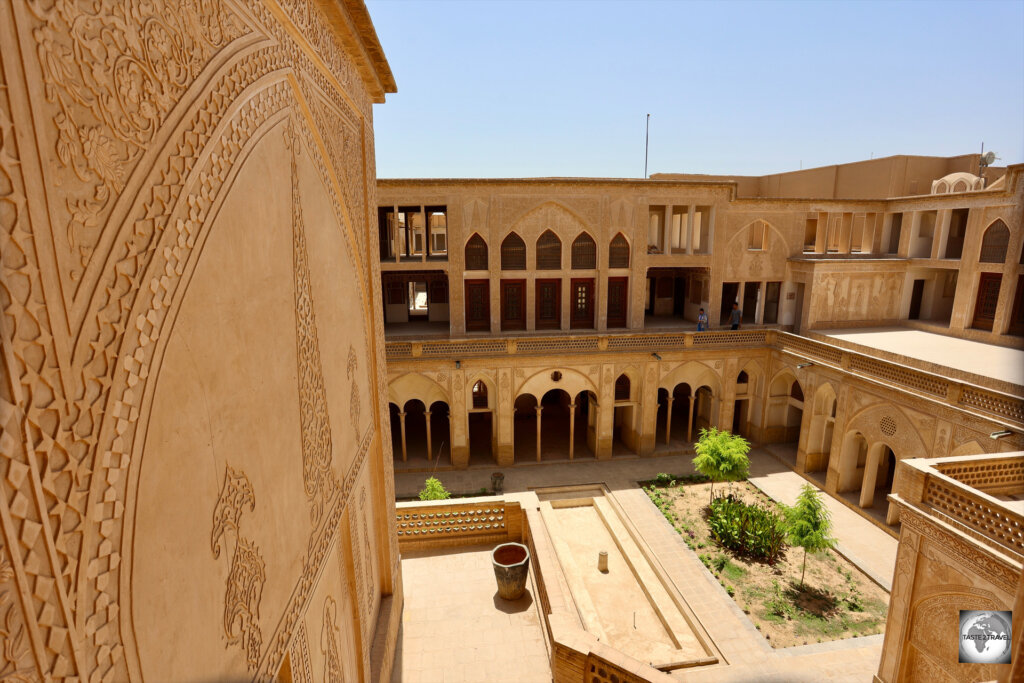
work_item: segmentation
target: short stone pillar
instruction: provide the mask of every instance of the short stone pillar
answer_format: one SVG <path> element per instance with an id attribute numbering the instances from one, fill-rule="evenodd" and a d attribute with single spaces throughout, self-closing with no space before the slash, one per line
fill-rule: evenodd
<path id="1" fill-rule="evenodd" d="M 600 551 L 598 557 L 598 569 L 603 573 L 608 573 L 608 555 L 607 551 Z"/>

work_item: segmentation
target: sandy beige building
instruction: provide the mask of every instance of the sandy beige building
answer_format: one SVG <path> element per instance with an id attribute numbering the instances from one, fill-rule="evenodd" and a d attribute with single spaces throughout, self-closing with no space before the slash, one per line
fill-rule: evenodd
<path id="1" fill-rule="evenodd" d="M 863 508 L 882 508 L 898 459 L 1013 450 L 1022 447 L 1024 314 L 1022 167 L 983 170 L 990 182 L 978 176 L 980 157 L 948 158 L 898 157 L 764 178 L 657 177 L 647 181 L 602 179 L 451 180 L 380 180 L 378 218 L 392 429 L 396 467 L 466 466 L 672 453 L 687 449 L 701 426 L 721 426 L 761 443 L 791 442 L 799 446 L 793 466 Z M 696 331 L 701 308 L 708 314 L 711 331 Z M 734 303 L 741 323 L 739 332 L 728 331 Z M 931 191 L 920 196 L 890 196 L 919 188 Z M 997 442 L 988 435 L 1009 428 L 1011 434 Z M 992 362 L 964 362 L 974 353 Z M 894 523 L 898 510 L 893 507 L 883 515 Z"/>
<path id="2" fill-rule="evenodd" d="M 0 677 L 6 680 L 313 680 L 378 680 L 389 675 L 402 603 L 389 448 L 386 421 L 377 259 L 369 235 L 375 203 L 372 106 L 396 88 L 363 2 L 268 1 L 40 3 L 19 1 L 0 3 L 0 291 L 2 343 L 0 366 Z"/>

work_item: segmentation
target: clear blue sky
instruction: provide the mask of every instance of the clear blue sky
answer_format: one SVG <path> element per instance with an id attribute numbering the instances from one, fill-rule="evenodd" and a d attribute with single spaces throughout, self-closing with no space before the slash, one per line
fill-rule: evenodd
<path id="1" fill-rule="evenodd" d="M 1001 158 L 997 165 L 1024 162 L 1024 0 L 943 2 L 696 2 L 488 0 L 368 0 L 367 4 L 399 88 L 374 110 L 378 177 L 472 177 L 583 176 L 643 177 L 645 114 L 651 113 L 649 172 L 762 174 L 898 154 L 953 155 L 978 151 L 982 141 Z"/>

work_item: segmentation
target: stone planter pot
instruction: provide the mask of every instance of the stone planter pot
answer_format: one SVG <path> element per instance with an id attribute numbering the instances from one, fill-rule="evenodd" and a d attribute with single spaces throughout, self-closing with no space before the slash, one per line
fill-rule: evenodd
<path id="1" fill-rule="evenodd" d="M 492 553 L 492 562 L 498 587 L 499 596 L 506 600 L 516 600 L 524 594 L 528 574 L 530 555 L 527 546 L 517 543 L 506 543 L 496 547 Z"/>
<path id="2" fill-rule="evenodd" d="M 504 474 L 500 472 L 496 472 L 491 475 L 492 492 L 496 494 L 502 492 L 503 486 Z"/>

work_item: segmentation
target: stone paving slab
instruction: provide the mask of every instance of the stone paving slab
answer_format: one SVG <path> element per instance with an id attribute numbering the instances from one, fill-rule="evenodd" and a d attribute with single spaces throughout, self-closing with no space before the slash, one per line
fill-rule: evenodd
<path id="1" fill-rule="evenodd" d="M 531 582 L 524 597 L 514 602 L 505 602 L 498 597 L 490 556 L 493 545 L 403 552 L 402 565 L 405 601 L 391 683 L 550 683 L 551 675 L 539 604 L 532 596 L 537 593 Z"/>

